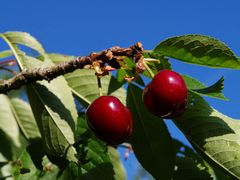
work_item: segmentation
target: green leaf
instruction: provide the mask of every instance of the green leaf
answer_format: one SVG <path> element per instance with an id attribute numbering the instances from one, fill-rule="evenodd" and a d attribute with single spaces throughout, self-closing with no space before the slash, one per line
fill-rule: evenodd
<path id="1" fill-rule="evenodd" d="M 36 122 L 29 104 L 18 98 L 13 98 L 10 100 L 12 105 L 12 110 L 20 128 L 24 135 L 27 139 L 31 139 L 40 138 L 40 136 L 41 136 L 38 128 Z"/>
<path id="2" fill-rule="evenodd" d="M 50 155 L 57 156 L 65 157 L 69 160 L 73 161 L 77 161 L 75 154 L 76 153 L 74 148 L 72 145 L 74 142 L 74 134 L 77 116 L 74 100 L 72 96 L 71 91 L 65 80 L 62 76 L 60 76 L 49 83 L 47 81 L 43 81 L 27 86 L 27 90 L 29 98 L 29 100 L 43 140 L 45 149 Z M 13 42 L 24 44 L 24 43 L 29 44 L 34 47 L 38 47 L 37 42 L 26 34 L 16 33 L 18 35 L 15 40 L 14 32 L 12 35 L 12 39 L 6 38 L 4 34 L 0 34 L 3 39 L 8 43 L 16 58 L 22 70 L 24 68 L 29 69 L 43 67 L 48 67 L 54 65 L 48 57 L 43 53 L 45 61 L 43 62 L 31 57 L 28 56 L 17 47 Z M 42 49 L 36 48 L 37 51 Z M 29 41 L 28 43 L 27 38 Z"/>
<path id="3" fill-rule="evenodd" d="M 10 50 L 3 50 L 5 51 L 1 51 L 0 54 L 0 59 L 5 58 L 11 56 L 12 56 L 12 51 Z"/>
<path id="4" fill-rule="evenodd" d="M 76 163 L 72 162 L 70 162 L 67 167 L 63 172 L 61 176 L 57 179 L 60 180 L 73 180 L 71 179 L 75 180 L 76 179 L 87 180 L 87 178 L 84 179 L 82 175 L 83 171 L 84 172 L 86 171 L 80 166 Z M 91 180 L 91 178 L 88 179 Z"/>
<path id="5" fill-rule="evenodd" d="M 215 178 L 215 174 L 211 167 L 197 154 L 189 147 L 185 145 L 181 142 L 177 140 L 174 139 L 174 144 L 176 152 L 176 157 L 173 178 L 174 179 L 178 180 L 179 179 L 213 179 L 214 176 Z"/>
<path id="6" fill-rule="evenodd" d="M 206 180 L 213 179 L 209 173 L 207 171 L 205 166 L 202 166 L 202 164 L 198 163 L 193 159 L 186 157 L 177 157 L 176 160 L 175 170 L 173 176 L 173 180 L 177 180 L 181 179 L 188 180 L 197 179 Z"/>
<path id="7" fill-rule="evenodd" d="M 20 131 L 16 120 L 13 112 L 13 108 L 12 104 L 10 100 L 7 95 L 1 94 L 0 95 L 0 128 L 11 140 L 16 147 L 20 147 L 21 146 L 20 137 Z"/>
<path id="8" fill-rule="evenodd" d="M 136 65 L 131 58 L 125 58 L 123 61 L 128 69 L 131 69 L 135 67 Z"/>
<path id="9" fill-rule="evenodd" d="M 181 130 L 184 133 L 198 153 L 211 165 L 215 167 L 219 168 L 226 173 L 236 178 L 240 178 L 240 146 L 239 142 L 240 136 L 239 132 L 240 126 L 240 122 L 224 115 L 214 109 L 208 105 L 206 101 L 198 95 L 190 92 L 188 105 L 186 111 L 179 117 L 173 120 Z"/>
<path id="10" fill-rule="evenodd" d="M 76 58 L 75 56 L 66 55 L 54 53 L 48 53 L 48 57 L 53 61 L 53 63 L 57 64 L 62 62 L 69 61 Z M 43 57 L 40 57 L 41 60 Z"/>
<path id="11" fill-rule="evenodd" d="M 149 52 L 144 52 L 144 58 L 148 58 L 156 60 L 159 60 L 157 61 L 152 61 L 152 66 L 154 66 L 154 69 L 158 70 L 157 71 L 165 69 L 172 69 L 171 66 L 171 65 L 168 59 L 162 55 L 159 54 L 154 52 L 155 51 L 147 51 Z M 150 60 L 149 62 L 151 62 Z"/>
<path id="12" fill-rule="evenodd" d="M 9 43 L 14 44 L 19 44 L 24 45 L 31 48 L 36 51 L 43 55 L 45 54 L 45 52 L 42 46 L 34 37 L 29 34 L 25 32 L 20 32 L 15 31 L 11 32 L 7 32 L 3 34 L 0 35 L 0 37 L 4 38 L 5 41 L 6 39 Z"/>
<path id="13" fill-rule="evenodd" d="M 124 168 L 122 163 L 121 162 L 118 151 L 114 148 L 114 147 L 110 146 L 108 148 L 108 153 L 110 157 L 112 165 L 113 165 L 114 171 L 115 172 L 114 179 L 119 180 L 123 180 L 127 179 L 126 176 Z"/>
<path id="14" fill-rule="evenodd" d="M 74 72 L 66 74 L 64 76 L 74 95 L 80 100 L 82 104 L 86 107 L 93 101 L 97 98 L 99 97 L 99 92 L 97 83 L 97 79 L 95 75 L 95 71 L 93 70 L 79 69 L 80 70 L 75 70 Z M 117 97 L 121 100 L 123 104 L 126 104 L 125 99 L 126 101 L 126 90 L 121 87 L 122 83 L 118 82 L 113 76 L 105 76 L 101 78 L 101 80 L 103 95 L 112 95 Z M 56 54 L 51 54 L 50 56 L 52 61 L 56 63 L 58 63 L 61 61 L 66 61 L 72 59 L 72 56 L 70 57 L 64 55 Z"/>
<path id="15" fill-rule="evenodd" d="M 215 83 L 207 88 L 204 84 L 197 80 L 191 77 L 186 75 L 182 75 L 186 83 L 188 89 L 190 89 L 192 91 L 196 92 L 201 95 L 208 96 L 214 98 L 225 100 L 228 100 L 224 95 L 222 92 L 224 84 L 224 78 L 222 77 Z"/>
<path id="16" fill-rule="evenodd" d="M 154 52 L 163 55 L 180 60 L 185 62 L 212 67 L 225 68 L 240 69 L 240 62 L 236 55 L 222 42 L 216 39 L 212 38 L 208 36 L 198 35 L 184 35 L 170 38 L 165 40 L 155 47 Z"/>
<path id="17" fill-rule="evenodd" d="M 84 115 L 78 119 L 78 130 L 77 134 L 80 136 L 80 140 L 78 144 L 76 144 L 80 162 L 82 165 L 82 167 L 86 172 L 83 173 L 83 178 L 87 178 L 92 179 L 90 178 L 99 179 L 114 179 L 114 175 L 115 175 L 113 167 L 108 151 L 106 144 L 98 139 L 92 135 L 91 131 L 88 128 L 87 123 Z"/>
<path id="18" fill-rule="evenodd" d="M 45 157 L 44 155 L 42 163 L 43 169 L 43 171 L 41 173 L 41 177 L 39 177 L 39 180 L 44 180 L 57 179 L 57 177 L 59 172 L 59 168 L 48 159 L 46 155 Z"/>
<path id="19" fill-rule="evenodd" d="M 14 179 L 19 180 L 25 180 L 29 179 L 33 180 L 37 180 L 38 178 L 39 171 L 36 168 L 34 164 L 31 159 L 31 158 L 27 151 L 25 149 L 25 152 L 24 150 L 19 158 L 18 162 L 14 163 L 13 164 L 13 175 Z"/>
<path id="20" fill-rule="evenodd" d="M 49 84 L 47 81 L 43 81 L 27 86 L 27 91 L 29 98 L 30 103 L 39 128 L 41 133 L 45 148 L 48 153 L 54 156 L 65 156 L 68 160 L 77 161 L 75 155 L 75 150 L 72 145 L 74 142 L 74 137 L 75 125 L 77 117 L 77 113 L 71 91 L 63 77 L 59 75 L 59 77 L 53 80 Z M 49 60 L 42 62 L 36 59 L 27 56 L 21 55 L 21 59 L 23 63 L 28 69 L 32 68 L 41 67 L 51 66 L 53 65 Z"/>
<path id="21" fill-rule="evenodd" d="M 128 88 L 127 101 L 127 107 L 131 110 L 134 121 L 134 131 L 131 139 L 130 140 L 131 143 L 136 156 L 141 165 L 157 179 L 171 179 L 173 171 L 175 154 L 174 155 L 172 144 L 172 140 L 168 131 L 162 119 L 152 115 L 151 113 L 146 110 L 142 101 L 142 90 L 138 87 L 130 84 Z"/>

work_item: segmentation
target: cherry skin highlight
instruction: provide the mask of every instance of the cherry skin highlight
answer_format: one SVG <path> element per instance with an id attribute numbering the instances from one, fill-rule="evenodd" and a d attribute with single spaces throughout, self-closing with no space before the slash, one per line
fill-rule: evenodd
<path id="1" fill-rule="evenodd" d="M 130 110 L 121 103 L 119 99 L 113 96 L 101 96 L 95 100 L 88 108 L 86 114 L 89 127 L 94 133 L 97 137 L 111 145 L 116 145 L 128 140 L 132 133 L 132 116 Z"/>
<path id="2" fill-rule="evenodd" d="M 169 70 L 162 70 L 157 73 L 152 80 L 144 89 L 143 96 L 143 100 L 145 105 L 149 111 L 158 116 L 168 119 L 174 118 L 178 116 L 185 110 L 187 103 L 187 90 L 186 85 L 182 77 L 177 73 L 173 71 Z"/>

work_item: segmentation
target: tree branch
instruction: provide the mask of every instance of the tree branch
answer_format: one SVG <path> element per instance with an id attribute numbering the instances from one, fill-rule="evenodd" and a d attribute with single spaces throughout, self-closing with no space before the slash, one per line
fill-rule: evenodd
<path id="1" fill-rule="evenodd" d="M 70 61 L 60 63 L 54 66 L 45 68 L 40 68 L 24 70 L 12 78 L 7 80 L 3 80 L 1 84 L 0 85 L 0 94 L 2 93 L 6 93 L 11 90 L 15 89 L 19 89 L 21 86 L 35 82 L 39 80 L 46 80 L 50 82 L 53 79 L 61 75 L 72 72 L 77 69 L 81 69 L 86 68 L 87 65 L 89 69 L 93 67 L 92 66 L 93 62 L 99 62 L 100 60 L 100 66 L 105 66 L 105 63 L 109 62 L 112 60 L 118 60 L 123 57 L 129 57 L 133 59 L 136 64 L 140 59 L 141 61 L 143 51 L 142 44 L 140 43 L 136 43 L 135 45 L 131 46 L 128 48 L 121 48 L 116 46 L 106 50 L 96 53 L 95 52 L 83 57 L 77 57 L 77 58 Z"/>

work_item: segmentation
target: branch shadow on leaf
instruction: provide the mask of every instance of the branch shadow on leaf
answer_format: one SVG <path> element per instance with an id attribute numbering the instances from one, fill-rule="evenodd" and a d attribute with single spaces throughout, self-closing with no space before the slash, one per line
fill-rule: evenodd
<path id="1" fill-rule="evenodd" d="M 174 119 L 174 123 L 180 128 L 187 137 L 190 137 L 190 142 L 192 138 L 196 138 L 204 144 L 204 140 L 208 138 L 213 137 L 221 136 L 227 134 L 235 134 L 235 131 L 229 125 L 229 124 L 219 117 L 214 115 L 214 110 L 202 97 L 195 93 L 189 92 L 188 103 L 188 104 L 185 111 L 182 115 L 177 118 Z"/>
<path id="2" fill-rule="evenodd" d="M 65 106 L 59 98 L 58 96 L 57 96 L 52 92 L 48 90 L 45 86 L 38 83 L 35 83 L 34 85 L 38 91 L 39 94 L 43 96 L 42 97 L 46 98 L 46 101 L 44 101 L 45 105 L 51 109 L 53 111 L 58 114 L 61 119 L 61 120 L 66 121 L 69 125 L 73 132 L 75 131 L 75 126 L 74 119 L 72 117 L 71 112 L 67 108 L 69 107 L 65 107 Z"/>

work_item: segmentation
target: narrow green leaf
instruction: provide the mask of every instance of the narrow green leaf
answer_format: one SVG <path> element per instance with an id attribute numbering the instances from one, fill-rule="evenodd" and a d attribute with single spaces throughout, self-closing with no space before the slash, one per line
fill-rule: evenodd
<path id="1" fill-rule="evenodd" d="M 118 69 L 117 72 L 117 76 L 116 77 L 118 82 L 121 82 L 125 81 L 125 78 L 127 74 L 126 70 L 122 69 Z"/>
<path id="2" fill-rule="evenodd" d="M 175 154 L 174 155 L 172 144 L 172 140 L 168 131 L 162 119 L 152 115 L 151 113 L 146 110 L 142 101 L 142 90 L 138 87 L 130 84 L 128 88 L 127 101 L 127 106 L 131 111 L 133 116 L 134 122 L 134 132 L 132 137 L 130 140 L 131 143 L 136 156 L 141 165 L 157 179 L 171 179 L 173 171 Z"/>
<path id="3" fill-rule="evenodd" d="M 11 56 L 12 56 L 12 51 L 10 50 L 3 50 L 5 51 L 1 51 L 0 54 L 0 59 L 5 58 Z"/>
<path id="4" fill-rule="evenodd" d="M 110 157 L 112 165 L 113 165 L 114 171 L 115 172 L 114 179 L 119 180 L 126 180 L 127 178 L 126 179 L 126 174 L 122 163 L 121 162 L 118 151 L 113 147 L 109 146 L 108 149 L 108 153 Z"/>
<path id="5" fill-rule="evenodd" d="M 197 80 L 191 77 L 186 75 L 182 75 L 186 83 L 188 89 L 190 89 L 192 91 L 196 92 L 201 95 L 208 96 L 214 98 L 216 98 L 224 100 L 228 100 L 224 95 L 222 92 L 224 84 L 224 78 L 222 77 L 215 83 L 212 85 L 208 87 L 204 85 L 204 84 Z"/>
<path id="6" fill-rule="evenodd" d="M 7 95 L 1 94 L 0 95 L 0 128 L 12 141 L 16 147 L 20 147 L 21 146 L 20 139 L 20 133 L 18 125 L 12 110 L 12 105 L 10 100 Z"/>
<path id="7" fill-rule="evenodd" d="M 69 61 L 77 57 L 74 56 L 66 55 L 54 53 L 48 53 L 48 57 L 53 61 L 53 63 L 57 64 L 62 62 Z M 41 56 L 40 59 L 42 58 Z"/>
<path id="8" fill-rule="evenodd" d="M 163 41 L 152 50 L 156 53 L 189 63 L 207 66 L 212 67 L 225 68 L 240 69 L 240 62 L 236 55 L 222 42 L 216 39 L 212 38 L 208 36 L 198 35 L 184 35 L 170 38 Z"/>
<path id="9" fill-rule="evenodd" d="M 136 65 L 133 61 L 133 60 L 129 58 L 125 58 L 123 61 L 128 69 L 131 69 L 135 67 Z"/>
<path id="10" fill-rule="evenodd" d="M 38 128 L 36 122 L 29 104 L 18 98 L 13 98 L 10 100 L 13 108 L 12 110 L 20 128 L 24 135 L 27 139 L 31 139 L 40 138 L 40 136 L 41 136 Z"/>
<path id="11" fill-rule="evenodd" d="M 10 44 L 19 44 L 24 45 L 33 49 L 38 52 L 42 55 L 46 53 L 45 52 L 42 46 L 36 39 L 37 38 L 35 38 L 29 34 L 25 32 L 21 32 L 13 31 L 11 32 L 7 32 L 3 34 L 2 35 L 10 42 L 12 43 Z"/>
<path id="12" fill-rule="evenodd" d="M 224 115 L 214 109 L 208 105 L 206 101 L 198 95 L 194 93 L 189 93 L 189 100 L 187 108 L 184 114 L 173 120 L 177 125 L 187 137 L 197 151 L 207 162 L 214 167 L 216 166 L 226 173 L 236 178 L 240 178 L 240 146 L 239 142 L 240 136 L 240 122 Z"/>

